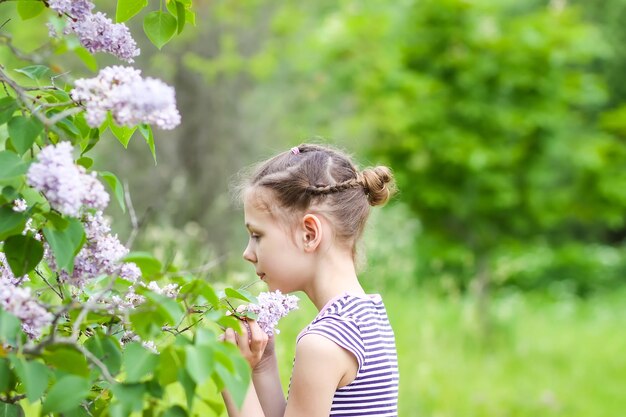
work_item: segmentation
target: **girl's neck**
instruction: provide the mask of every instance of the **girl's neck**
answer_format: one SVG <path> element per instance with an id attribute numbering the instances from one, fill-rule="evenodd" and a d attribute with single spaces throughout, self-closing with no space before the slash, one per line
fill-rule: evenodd
<path id="1" fill-rule="evenodd" d="M 327 260 L 319 264 L 315 272 L 315 276 L 311 283 L 304 291 L 318 309 L 321 310 L 326 304 L 330 300 L 344 293 L 359 294 L 365 294 L 365 293 L 358 280 L 352 259 L 339 258 L 334 260 Z"/>

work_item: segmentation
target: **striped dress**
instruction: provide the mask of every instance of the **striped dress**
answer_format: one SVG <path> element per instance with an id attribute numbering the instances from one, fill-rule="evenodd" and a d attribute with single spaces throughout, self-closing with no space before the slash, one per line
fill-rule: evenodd
<path id="1" fill-rule="evenodd" d="M 398 382 L 399 378 L 394 334 L 389 322 L 383 302 L 379 295 L 354 295 L 345 293 L 329 301 L 316 317 L 298 336 L 298 342 L 305 334 L 315 334 L 322 335 L 353 354 L 358 362 L 358 370 L 355 380 L 348 385 L 336 390 L 329 417 L 358 417 L 362 416 L 397 417 Z"/>

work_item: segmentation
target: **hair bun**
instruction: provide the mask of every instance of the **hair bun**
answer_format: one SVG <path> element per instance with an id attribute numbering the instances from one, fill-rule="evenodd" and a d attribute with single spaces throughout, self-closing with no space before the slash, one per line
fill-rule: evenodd
<path id="1" fill-rule="evenodd" d="M 364 169 L 360 174 L 361 179 L 364 188 L 368 196 L 368 200 L 371 206 L 375 206 L 384 205 L 396 191 L 395 183 L 393 174 L 390 168 L 383 166 L 376 166 L 376 167 Z"/>

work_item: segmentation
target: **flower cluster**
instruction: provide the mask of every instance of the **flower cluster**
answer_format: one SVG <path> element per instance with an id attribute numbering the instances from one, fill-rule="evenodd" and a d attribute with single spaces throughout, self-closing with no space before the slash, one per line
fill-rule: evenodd
<path id="1" fill-rule="evenodd" d="M 10 279 L 5 278 L 5 274 L 3 270 L 0 278 L 0 307 L 4 310 L 16 316 L 22 323 L 22 329 L 31 339 L 38 338 L 41 334 L 43 328 L 47 326 L 52 322 L 53 316 L 41 305 L 32 297 L 30 288 L 17 287 Z"/>
<path id="2" fill-rule="evenodd" d="M 278 289 L 274 292 L 263 292 L 258 295 L 258 304 L 251 304 L 247 305 L 246 310 L 254 313 L 258 315 L 257 322 L 263 331 L 269 335 L 278 334 L 279 330 L 275 328 L 281 318 L 285 316 L 291 311 L 297 309 L 299 300 L 296 296 L 290 295 L 283 295 Z"/>
<path id="3" fill-rule="evenodd" d="M 103 123 L 109 110 L 113 118 L 118 125 L 134 126 L 142 123 L 155 124 L 162 129 L 172 129 L 180 123 L 181 117 L 176 107 L 175 94 L 174 89 L 161 81 L 153 78 L 142 78 L 139 70 L 130 67 L 116 66 L 103 68 L 95 78 L 76 80 L 75 87 L 71 92 L 72 99 L 80 102 L 86 107 L 86 118 L 89 126 L 96 127 Z"/>
<path id="4" fill-rule="evenodd" d="M 59 13 L 70 16 L 70 23 L 66 30 L 67 33 L 74 32 L 78 37 L 82 45 L 90 52 L 104 52 L 112 54 L 125 61 L 132 62 L 134 57 L 138 56 L 140 52 L 127 26 L 122 23 L 114 23 L 101 12 L 91 13 L 94 6 L 90 0 L 49 0 L 49 7 Z"/>
<path id="5" fill-rule="evenodd" d="M 109 196 L 102 185 L 95 177 L 95 173 L 89 175 L 83 167 L 75 164 L 72 157 L 73 146 L 68 142 L 62 142 L 56 145 L 50 145 L 42 149 L 38 156 L 38 162 L 32 164 L 27 173 L 27 183 L 44 194 L 53 208 L 64 214 L 76 217 L 80 215 L 80 210 L 82 206 L 103 210 L 109 202 Z"/>
<path id="6" fill-rule="evenodd" d="M 137 282 L 141 274 L 140 269 L 133 263 L 120 263 L 121 259 L 128 253 L 128 249 L 120 242 L 116 235 L 111 234 L 109 225 L 100 212 L 94 214 L 88 213 L 85 218 L 86 243 L 76 256 L 74 262 L 74 269 L 71 275 L 66 271 L 58 271 L 60 279 L 82 289 L 87 280 L 103 275 L 116 275 L 132 283 Z M 52 269 L 58 270 L 49 250 L 47 254 L 47 260 Z"/>

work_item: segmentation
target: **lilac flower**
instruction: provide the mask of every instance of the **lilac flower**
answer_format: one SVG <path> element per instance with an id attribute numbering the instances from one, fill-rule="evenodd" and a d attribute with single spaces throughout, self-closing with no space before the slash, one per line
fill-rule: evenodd
<path id="1" fill-rule="evenodd" d="M 73 146 L 68 142 L 62 142 L 55 146 L 51 145 L 42 149 L 38 156 L 38 162 L 31 165 L 27 173 L 27 183 L 44 194 L 53 208 L 65 214 L 77 216 L 82 205 L 82 198 L 84 187 L 78 167 L 74 163 L 72 157 Z"/>
<path id="2" fill-rule="evenodd" d="M 120 125 L 134 126 L 143 123 L 154 124 L 163 129 L 172 129 L 180 123 L 181 118 L 176 106 L 174 89 L 158 79 L 150 78 L 142 79 L 140 71 L 130 67 L 110 66 L 101 70 L 96 78 L 88 79 L 80 79 L 75 81 L 75 88 L 70 92 L 73 100 L 82 102 L 86 109 L 86 118 L 89 126 L 96 127 L 103 123 L 109 110 L 115 122 Z"/>
<path id="3" fill-rule="evenodd" d="M 179 289 L 177 284 L 167 284 L 161 289 L 155 281 L 151 281 L 147 286 L 148 289 L 153 292 L 171 298 L 176 298 L 178 294 Z"/>
<path id="4" fill-rule="evenodd" d="M 298 308 L 298 297 L 291 295 L 283 295 L 278 289 L 274 292 L 263 292 L 258 295 L 258 304 L 250 304 L 245 308 L 249 311 L 258 314 L 257 322 L 263 331 L 264 331 L 270 336 L 275 333 L 278 334 L 279 330 L 275 328 L 279 320 L 293 310 Z"/>
<path id="5" fill-rule="evenodd" d="M 72 156 L 73 146 L 68 142 L 62 142 L 56 145 L 50 145 L 42 149 L 38 156 L 38 162 L 32 164 L 27 173 L 27 183 L 44 194 L 53 208 L 64 214 L 76 217 L 80 215 L 80 211 L 82 206 L 103 210 L 109 202 L 109 197 L 101 183 L 94 177 L 94 173 L 87 175 L 85 168 L 74 164 Z"/>
<path id="6" fill-rule="evenodd" d="M 13 210 L 17 212 L 22 212 L 26 211 L 27 207 L 27 204 L 25 200 L 21 199 L 17 199 L 15 200 L 14 201 L 14 205 Z"/>
<path id="7" fill-rule="evenodd" d="M 91 10 L 95 7 L 91 1 L 87 0 L 49 0 L 48 4 L 50 8 L 56 11 L 60 14 L 66 14 L 75 19 L 81 19 L 91 14 Z"/>
<path id="8" fill-rule="evenodd" d="M 138 56 L 140 52 L 127 26 L 122 23 L 114 23 L 101 12 L 86 15 L 70 23 L 69 29 L 77 35 L 81 44 L 91 53 L 100 52 L 110 53 L 125 61 L 132 63 L 134 57 Z"/>
<path id="9" fill-rule="evenodd" d="M 65 29 L 66 34 L 73 32 L 77 35 L 81 44 L 91 53 L 100 52 L 110 53 L 127 62 L 133 62 L 133 57 L 141 54 L 127 26 L 122 23 L 114 23 L 101 12 L 93 13 L 94 4 L 88 0 L 49 0 L 49 7 L 60 14 L 64 14 L 70 17 L 69 26 Z"/>
<path id="10" fill-rule="evenodd" d="M 40 336 L 43 328 L 47 326 L 52 322 L 53 316 L 31 296 L 31 288 L 18 287 L 3 277 L 0 277 L 0 307 L 18 318 L 22 323 L 22 328 L 29 338 L 34 339 Z"/>
<path id="11" fill-rule="evenodd" d="M 116 235 L 111 235 L 110 227 L 100 211 L 93 214 L 86 214 L 84 223 L 86 236 L 86 243 L 76 256 L 74 262 L 74 268 L 71 275 L 65 270 L 59 272 L 51 253 L 47 252 L 46 259 L 51 268 L 59 273 L 60 279 L 82 289 L 87 280 L 103 275 L 115 275 L 134 283 L 140 278 L 139 268 L 133 263 L 120 263 L 121 259 L 128 253 L 128 249 L 120 242 Z"/>

